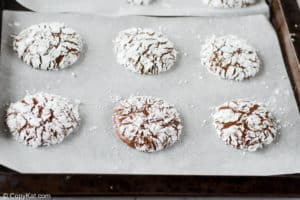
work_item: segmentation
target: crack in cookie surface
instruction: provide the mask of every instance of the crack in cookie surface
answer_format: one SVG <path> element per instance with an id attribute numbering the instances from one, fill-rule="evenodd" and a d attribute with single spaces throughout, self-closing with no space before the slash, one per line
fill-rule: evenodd
<path id="1" fill-rule="evenodd" d="M 181 120 L 177 111 L 174 107 L 163 100 L 154 97 L 142 96 L 133 96 L 120 103 L 114 110 L 113 120 L 117 135 L 119 136 L 121 140 L 130 146 L 140 151 L 149 152 L 160 151 L 172 145 L 179 140 L 182 130 Z"/>
<path id="2" fill-rule="evenodd" d="M 228 35 L 219 37 L 213 36 L 206 41 L 201 50 L 201 64 L 205 67 L 211 72 L 216 75 L 224 79 L 227 79 L 240 81 L 255 76 L 259 72 L 261 64 L 260 60 L 257 54 L 255 49 L 251 46 L 244 40 L 240 39 L 236 36 L 232 35 Z"/>
<path id="3" fill-rule="evenodd" d="M 177 52 L 174 47 L 174 45 L 164 34 L 148 29 L 136 28 L 132 28 L 120 32 L 114 42 L 114 47 L 117 57 L 118 63 L 131 71 L 136 72 L 142 74 L 157 74 L 169 70 L 174 64 L 176 60 L 177 56 Z"/>
<path id="4" fill-rule="evenodd" d="M 6 122 L 12 135 L 20 142 L 33 147 L 46 146 L 57 144 L 61 142 L 78 127 L 80 118 L 79 115 L 78 106 L 73 104 L 66 99 L 55 95 L 44 93 L 37 93 L 37 94 L 25 96 L 22 100 L 10 105 L 7 111 L 7 118 Z"/>
<path id="5" fill-rule="evenodd" d="M 62 23 L 52 22 L 54 23 L 43 23 L 31 26 L 25 29 L 13 39 L 13 48 L 17 53 L 18 57 L 25 63 L 31 66 L 36 69 L 49 70 L 57 70 L 65 68 L 75 63 L 78 59 L 81 53 L 83 44 L 82 40 L 80 35 L 72 29 Z"/>
<path id="6" fill-rule="evenodd" d="M 255 151 L 259 148 L 261 148 L 265 145 L 272 143 L 276 136 L 280 128 L 274 117 L 272 115 L 262 104 L 250 100 L 236 99 L 238 100 L 233 100 L 217 107 L 216 111 L 213 115 L 213 123 L 217 131 L 218 135 L 226 144 L 230 145 L 235 148 L 245 150 L 251 151 Z"/>

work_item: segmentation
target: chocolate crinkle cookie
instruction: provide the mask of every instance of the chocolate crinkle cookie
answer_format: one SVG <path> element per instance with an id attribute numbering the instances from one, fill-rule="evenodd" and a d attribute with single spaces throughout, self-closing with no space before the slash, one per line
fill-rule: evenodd
<path id="1" fill-rule="evenodd" d="M 69 27 L 62 23 L 53 22 L 55 23 L 43 23 L 31 26 L 25 29 L 13 38 L 13 48 L 17 53 L 18 57 L 25 63 L 36 69 L 49 70 L 57 70 L 65 68 L 75 63 L 78 59 L 82 51 L 83 42 L 81 36 L 75 31 Z"/>
<path id="2" fill-rule="evenodd" d="M 255 151 L 260 148 L 273 142 L 280 129 L 280 126 L 270 112 L 260 103 L 253 101 L 240 99 L 236 99 L 225 103 L 217 107 L 215 112 L 213 115 L 213 123 L 217 131 L 218 136 L 227 144 L 235 148 L 250 151 Z"/>
<path id="3" fill-rule="evenodd" d="M 73 104 L 68 100 L 62 97 L 55 95 L 44 93 L 36 93 L 38 94 L 28 95 L 19 101 L 10 105 L 7 111 L 7 118 L 6 122 L 11 133 L 15 138 L 18 141 L 32 147 L 47 146 L 60 143 L 78 127 L 80 119 L 79 114 L 78 105 Z"/>
<path id="4" fill-rule="evenodd" d="M 174 64 L 176 60 L 177 54 L 174 45 L 163 33 L 159 32 L 149 29 L 136 28 L 132 28 L 120 32 L 114 42 L 114 47 L 116 54 L 118 63 L 126 68 L 131 71 L 142 74 L 149 74 L 151 75 L 160 73 L 169 70 Z"/>
<path id="5" fill-rule="evenodd" d="M 217 8 L 242 8 L 247 7 L 256 3 L 256 0 L 204 0 L 202 1 L 210 7 Z"/>
<path id="6" fill-rule="evenodd" d="M 179 140 L 182 130 L 181 120 L 176 109 L 165 101 L 154 97 L 142 96 L 133 96 L 121 102 L 114 110 L 113 121 L 118 137 L 125 143 L 131 147 L 144 152 L 153 152 L 162 150 L 172 145 Z"/>
<path id="7" fill-rule="evenodd" d="M 204 67 L 208 69 L 208 71 L 224 79 L 227 79 L 239 81 L 255 76 L 260 70 L 261 62 L 257 54 L 255 49 L 244 40 L 237 37 L 233 35 L 227 35 L 219 37 L 213 36 L 206 40 L 201 50 L 201 62 Z"/>

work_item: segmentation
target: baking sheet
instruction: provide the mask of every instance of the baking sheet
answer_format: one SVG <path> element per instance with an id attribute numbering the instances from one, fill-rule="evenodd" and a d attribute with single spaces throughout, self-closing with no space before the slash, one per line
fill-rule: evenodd
<path id="1" fill-rule="evenodd" d="M 64 96 L 74 100 L 78 99 L 82 102 L 81 109 L 82 124 L 79 131 L 65 140 L 62 144 L 45 148 L 32 149 L 16 142 L 4 131 L 0 137 L 0 163 L 21 172 L 42 173 L 93 173 L 136 174 L 247 175 L 264 175 L 294 173 L 300 172 L 300 133 L 300 118 L 296 103 L 282 58 L 276 35 L 268 20 L 263 15 L 227 19 L 215 18 L 215 19 L 191 17 L 187 18 L 163 18 L 131 16 L 127 17 L 104 17 L 99 15 L 34 13 L 5 11 L 2 31 L 2 65 L 0 69 L 0 105 L 16 101 L 25 95 L 26 91 L 44 91 Z M 120 97 L 126 97 L 135 94 L 157 96 L 175 105 L 181 114 L 184 122 L 184 133 L 181 141 L 167 150 L 150 154 L 139 152 L 122 143 L 113 132 L 111 118 L 113 108 Z M 227 146 L 218 139 L 210 120 L 211 108 L 233 98 L 246 98 L 253 98 L 261 102 L 265 102 L 269 108 L 281 122 L 282 128 L 280 137 L 274 144 L 256 153 L 245 153 Z M 82 35 L 86 43 L 86 52 L 79 62 L 69 69 L 57 72 L 48 72 L 31 69 L 20 61 L 10 47 L 10 35 L 17 33 L 29 25 L 47 21 L 62 21 L 74 28 Z M 130 72 L 117 64 L 111 43 L 119 31 L 133 26 L 148 27 L 165 32 L 175 44 L 180 54 L 177 64 L 172 70 L 157 76 L 143 76 Z M 236 34 L 248 40 L 258 50 L 264 66 L 258 76 L 247 81 L 237 82 L 222 80 L 208 72 L 200 64 L 199 54 L 203 40 L 214 33 L 218 35 L 223 34 Z M 4 105 L 1 110 L 1 117 L 5 111 Z"/>
<path id="2" fill-rule="evenodd" d="M 263 14 L 269 17 L 269 9 L 267 5 L 265 0 L 257 0 L 257 3 L 253 5 L 246 8 L 236 9 L 219 9 L 209 8 L 204 4 L 202 0 L 153 0 L 152 4 L 145 6 L 132 6 L 126 3 L 126 0 L 111 0 L 107 1 L 103 0 L 63 0 L 65 1 L 57 0 L 16 0 L 23 5 L 35 11 L 44 12 L 78 12 L 99 13 L 107 15 L 117 16 L 128 15 L 144 15 L 167 16 L 232 16 L 236 15 L 241 16 L 246 15 Z"/>

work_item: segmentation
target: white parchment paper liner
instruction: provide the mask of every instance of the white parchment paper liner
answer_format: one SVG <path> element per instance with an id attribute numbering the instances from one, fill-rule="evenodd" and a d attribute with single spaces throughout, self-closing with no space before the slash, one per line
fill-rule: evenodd
<path id="1" fill-rule="evenodd" d="M 42 14 L 5 11 L 4 16 L 2 39 L 2 65 L 0 69 L 0 104 L 14 102 L 23 97 L 26 91 L 43 91 L 57 94 L 74 100 L 79 98 L 82 102 L 81 109 L 82 124 L 78 132 L 65 140 L 62 144 L 45 148 L 32 149 L 16 142 L 4 130 L 0 137 L 0 163 L 21 172 L 44 173 L 98 173 L 127 174 L 182 174 L 247 175 L 264 175 L 294 173 L 300 172 L 300 147 L 300 119 L 275 32 L 266 18 L 262 16 L 241 17 L 228 19 L 192 18 L 111 17 L 104 17 L 92 15 L 68 14 Z M 181 114 L 184 124 L 184 133 L 181 141 L 165 151 L 151 154 L 142 153 L 128 147 L 117 138 L 112 128 L 112 109 L 119 97 L 126 97 L 133 94 L 150 95 L 162 98 L 175 105 Z M 267 106 L 281 122 L 282 128 L 280 136 L 276 142 L 263 150 L 253 153 L 245 153 L 227 146 L 218 139 L 210 120 L 211 108 L 233 98 L 246 98 L 253 98 L 258 101 L 267 103 Z M 21 62 L 11 48 L 10 35 L 18 32 L 29 25 L 48 21 L 61 21 L 71 26 L 82 35 L 86 43 L 86 52 L 79 62 L 70 68 L 59 72 L 50 72 L 34 70 Z M 112 41 L 119 31 L 134 26 L 151 28 L 164 31 L 175 44 L 180 54 L 177 64 L 172 70 L 157 76 L 143 76 L 130 72 L 117 64 L 112 48 Z M 258 76 L 247 81 L 237 82 L 222 80 L 208 72 L 200 64 L 199 54 L 203 40 L 213 34 L 235 34 L 248 40 L 258 51 L 264 65 Z M 5 105 L 1 110 L 2 115 L 5 110 Z"/>

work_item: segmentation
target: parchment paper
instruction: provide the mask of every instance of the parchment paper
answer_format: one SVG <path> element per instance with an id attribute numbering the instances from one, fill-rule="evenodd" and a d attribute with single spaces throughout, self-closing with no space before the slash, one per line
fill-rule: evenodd
<path id="1" fill-rule="evenodd" d="M 0 163 L 21 172 L 44 173 L 88 173 L 139 174 L 183 174 L 228 175 L 268 175 L 300 172 L 300 118 L 275 33 L 265 16 L 242 17 L 229 19 L 187 18 L 120 17 L 108 17 L 78 14 L 45 14 L 5 11 L 2 38 L 2 58 L 3 64 L 0 69 L 0 104 L 17 101 L 25 95 L 26 91 L 43 91 L 61 95 L 74 100 L 78 99 L 82 101 L 81 110 L 82 123 L 79 131 L 65 140 L 62 144 L 44 148 L 33 149 L 17 143 L 4 131 L 0 138 Z M 112 110 L 119 96 L 126 97 L 134 94 L 151 95 L 162 98 L 175 105 L 184 120 L 184 133 L 181 141 L 167 150 L 152 154 L 142 153 L 128 147 L 120 141 L 114 133 L 111 120 Z M 10 35 L 18 32 L 29 25 L 46 21 L 62 21 L 74 28 L 82 35 L 86 43 L 86 53 L 79 62 L 70 68 L 59 72 L 50 72 L 34 70 L 21 62 L 10 47 Z M 260 102 L 265 102 L 267 106 L 281 122 L 282 128 L 280 136 L 276 142 L 263 150 L 253 153 L 245 153 L 227 146 L 218 139 L 210 118 L 211 108 L 231 99 L 247 97 L 253 98 Z M 180 54 L 177 64 L 172 70 L 157 76 L 143 76 L 130 72 L 117 64 L 112 47 L 112 41 L 120 31 L 133 26 L 147 27 L 164 31 L 175 44 Z M 204 39 L 213 34 L 236 34 L 248 40 L 258 50 L 264 66 L 258 76 L 247 81 L 237 82 L 222 80 L 208 72 L 200 64 L 199 53 Z M 2 115 L 5 110 L 5 105 L 1 110 Z"/>
<path id="2" fill-rule="evenodd" d="M 99 13 L 107 15 L 115 16 L 130 15 L 143 15 L 166 16 L 233 16 L 237 15 L 242 16 L 246 15 L 263 14 L 269 17 L 269 9 L 267 5 L 265 0 L 257 0 L 257 3 L 246 8 L 238 9 L 219 9 L 209 8 L 200 0 L 152 0 L 155 1 L 151 4 L 146 6 L 132 6 L 126 3 L 126 0 L 108 0 L 110 1 L 102 0 L 62 0 L 17 0 L 22 4 L 28 8 L 36 11 L 43 12 L 72 12 Z"/>

